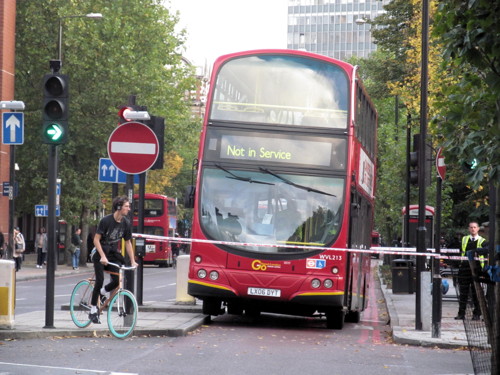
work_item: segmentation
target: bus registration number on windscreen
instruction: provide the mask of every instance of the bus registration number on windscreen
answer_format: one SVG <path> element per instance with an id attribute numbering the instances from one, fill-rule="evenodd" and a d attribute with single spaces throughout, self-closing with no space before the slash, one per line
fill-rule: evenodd
<path id="1" fill-rule="evenodd" d="M 273 297 L 281 297 L 281 290 L 277 289 L 273 289 L 259 288 L 249 287 L 248 290 L 248 295 L 258 296 Z"/>

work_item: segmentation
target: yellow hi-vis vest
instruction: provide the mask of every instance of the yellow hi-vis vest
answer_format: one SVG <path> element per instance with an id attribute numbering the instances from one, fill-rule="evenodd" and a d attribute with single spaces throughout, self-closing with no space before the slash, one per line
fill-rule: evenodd
<path id="1" fill-rule="evenodd" d="M 462 238 L 462 243 L 461 254 L 462 256 L 466 256 L 466 251 L 467 245 L 472 236 L 468 235 Z M 478 236 L 477 239 L 477 247 L 475 248 L 481 248 L 483 243 L 485 242 L 485 238 Z M 479 258 L 480 260 L 481 268 L 484 268 L 485 260 L 484 255 L 480 255 Z"/>

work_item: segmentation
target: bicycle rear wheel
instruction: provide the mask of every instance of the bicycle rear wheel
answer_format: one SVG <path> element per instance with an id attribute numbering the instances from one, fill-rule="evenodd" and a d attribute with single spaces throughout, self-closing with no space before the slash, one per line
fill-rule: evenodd
<path id="1" fill-rule="evenodd" d="M 116 294 L 111 301 L 108 309 L 107 318 L 108 326 L 111 333 L 117 338 L 123 339 L 129 336 L 133 331 L 137 322 L 138 306 L 134 296 L 129 290 L 122 290 Z"/>
<path id="2" fill-rule="evenodd" d="M 83 328 L 87 327 L 91 322 L 89 318 L 93 288 L 93 284 L 86 280 L 82 280 L 76 284 L 72 292 L 70 300 L 70 314 L 72 319 L 76 326 Z"/>

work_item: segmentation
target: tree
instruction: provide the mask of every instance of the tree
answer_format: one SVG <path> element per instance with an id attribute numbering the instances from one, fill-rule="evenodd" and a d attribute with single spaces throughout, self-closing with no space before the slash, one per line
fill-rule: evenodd
<path id="1" fill-rule="evenodd" d="M 500 5 L 486 0 L 479 0 L 467 2 L 454 0 L 440 4 L 435 22 L 435 36 L 441 39 L 444 46 L 443 58 L 446 63 L 445 69 L 459 78 L 457 85 L 446 88 L 440 108 L 440 114 L 436 120 L 447 140 L 448 155 L 459 164 L 470 163 L 474 158 L 478 163 L 477 167 L 468 171 L 470 182 L 477 188 L 485 176 L 490 180 L 498 184 L 499 176 L 499 154 L 498 149 L 500 130 L 500 41 L 498 37 L 500 33 Z"/>
<path id="2" fill-rule="evenodd" d="M 166 118 L 165 154 L 178 147 L 177 134 L 198 134 L 198 129 L 192 126 L 184 94 L 195 86 L 192 69 L 181 61 L 185 32 L 176 32 L 177 16 L 164 7 L 161 0 L 91 0 L 83 2 L 72 0 L 19 0 L 17 4 L 16 73 L 16 97 L 23 98 L 26 104 L 26 138 L 24 146 L 18 149 L 17 158 L 21 168 L 19 175 L 20 193 L 17 208 L 19 212 L 32 213 L 34 204 L 47 203 L 47 148 L 40 143 L 42 92 L 41 82 L 43 75 L 49 72 L 49 60 L 57 57 L 59 22 L 62 21 L 62 72 L 70 76 L 70 99 L 69 142 L 59 147 L 59 177 L 62 181 L 61 212 L 65 220 L 74 225 L 91 222 L 90 213 L 100 208 L 107 187 L 97 181 L 98 158 L 106 156 L 107 139 L 116 125 L 118 108 L 126 102 L 130 94 L 136 94 L 138 104 L 146 104 L 150 113 Z M 103 19 L 97 20 L 70 16 L 87 14 L 93 12 L 103 13 Z"/>
<path id="3" fill-rule="evenodd" d="M 43 188 L 46 169 L 46 148 L 40 145 L 41 103 L 41 78 L 48 69 L 48 60 L 56 57 L 56 51 L 59 20 L 63 22 L 62 56 L 63 64 L 62 71 L 70 76 L 70 128 L 69 143 L 59 147 L 60 163 L 59 177 L 63 180 L 62 213 L 65 218 L 79 218 L 83 207 L 94 206 L 100 202 L 101 186 L 96 180 L 98 158 L 105 156 L 107 139 L 117 123 L 117 112 L 120 105 L 125 104 L 129 94 L 136 94 L 140 103 L 147 104 L 150 112 L 167 119 L 167 126 L 171 131 L 165 137 L 167 153 L 173 146 L 176 133 L 197 131 L 187 127 L 189 112 L 184 100 L 184 92 L 192 88 L 191 70 L 182 63 L 181 55 L 184 36 L 173 31 L 178 18 L 161 5 L 161 1 L 117 0 L 112 2 L 101 0 L 83 2 L 60 0 L 22 1 L 18 2 L 17 54 L 16 61 L 18 76 L 16 83 L 16 97 L 22 97 L 27 103 L 27 143 L 19 152 L 19 161 L 23 166 L 19 175 L 22 193 L 27 199 L 21 200 L 20 209 L 27 212 L 32 211 L 33 204 L 44 202 L 46 193 Z M 91 20 L 84 18 L 61 18 L 98 11 L 104 15 L 103 20 Z"/>

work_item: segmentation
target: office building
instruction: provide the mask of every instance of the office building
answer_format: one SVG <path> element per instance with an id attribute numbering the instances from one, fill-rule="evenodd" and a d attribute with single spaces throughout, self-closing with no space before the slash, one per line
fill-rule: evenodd
<path id="1" fill-rule="evenodd" d="M 392 0 L 288 0 L 288 28 L 287 49 L 300 49 L 324 55 L 338 59 L 344 60 L 352 56 L 366 57 L 372 52 L 376 50 L 376 46 L 373 42 L 370 30 L 371 26 L 365 21 L 374 19 L 379 15 L 385 12 L 383 6 Z"/>

